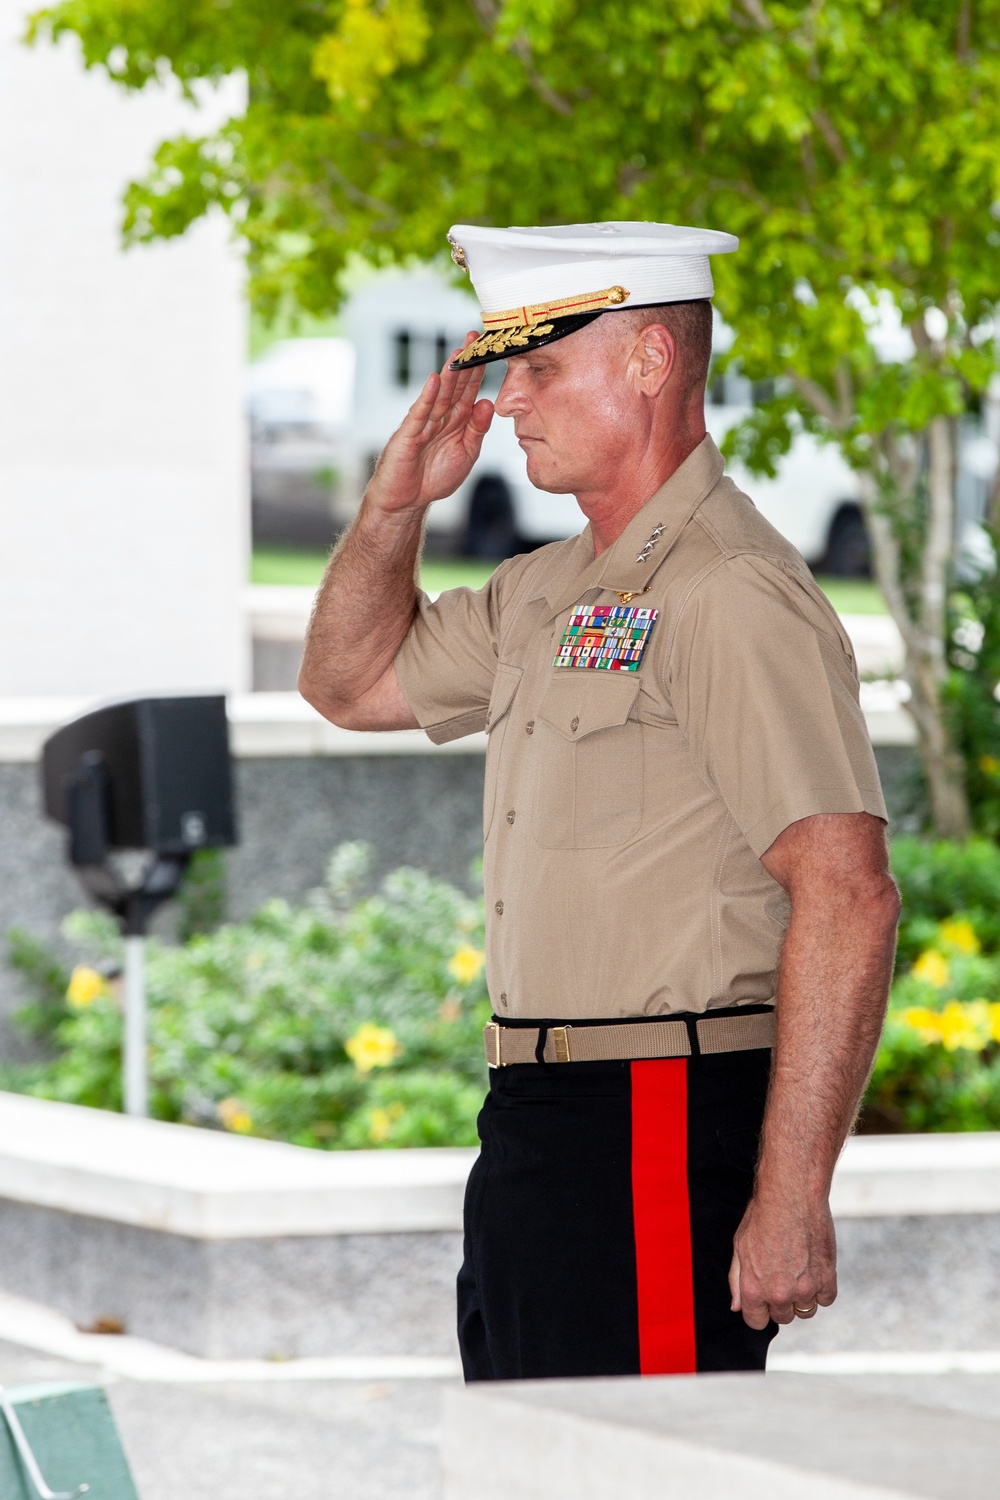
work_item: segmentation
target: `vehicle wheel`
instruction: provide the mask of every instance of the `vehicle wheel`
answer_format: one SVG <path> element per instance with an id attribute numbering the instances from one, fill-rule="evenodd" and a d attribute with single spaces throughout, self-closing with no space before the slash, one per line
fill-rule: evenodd
<path id="1" fill-rule="evenodd" d="M 827 552 L 823 564 L 823 571 L 832 576 L 842 577 L 866 578 L 871 576 L 871 561 L 870 544 L 862 513 L 854 506 L 844 506 L 835 516 L 830 529 Z"/>
<path id="2" fill-rule="evenodd" d="M 489 476 L 480 480 L 473 490 L 462 548 L 465 556 L 500 561 L 514 554 L 517 549 L 517 539 L 513 503 L 507 486 L 501 478 Z"/>

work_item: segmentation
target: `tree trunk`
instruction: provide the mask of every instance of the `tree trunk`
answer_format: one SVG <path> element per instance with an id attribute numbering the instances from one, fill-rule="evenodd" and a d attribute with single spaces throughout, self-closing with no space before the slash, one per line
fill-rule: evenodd
<path id="1" fill-rule="evenodd" d="M 914 607 L 903 586 L 902 560 L 895 532 L 873 476 L 862 474 L 862 500 L 871 539 L 876 577 L 903 640 L 905 652 L 904 676 L 911 692 L 906 707 L 916 725 L 919 751 L 927 782 L 933 831 L 940 837 L 960 840 L 969 836 L 971 825 L 962 757 L 951 736 L 943 701 L 948 672 L 945 643 L 949 573 L 954 541 L 954 447 L 948 418 L 933 418 L 926 433 L 929 461 L 929 498 L 927 528 Z M 899 502 L 905 504 L 906 492 L 915 480 L 915 468 L 906 465 L 890 441 L 881 445 Z"/>
<path id="2" fill-rule="evenodd" d="M 994 476 L 993 484 L 987 509 L 987 524 L 992 536 L 995 537 L 1000 529 L 1000 461 L 998 463 Z"/>

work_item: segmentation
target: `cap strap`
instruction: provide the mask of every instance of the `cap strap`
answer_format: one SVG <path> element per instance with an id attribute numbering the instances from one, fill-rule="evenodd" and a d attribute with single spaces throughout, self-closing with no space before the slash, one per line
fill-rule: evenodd
<path id="1" fill-rule="evenodd" d="M 620 305 L 627 301 L 630 295 L 629 291 L 619 284 L 607 289 L 499 312 L 483 313 L 483 323 L 486 331 L 510 328 L 533 329 L 535 325 L 553 317 L 596 311 Z"/>

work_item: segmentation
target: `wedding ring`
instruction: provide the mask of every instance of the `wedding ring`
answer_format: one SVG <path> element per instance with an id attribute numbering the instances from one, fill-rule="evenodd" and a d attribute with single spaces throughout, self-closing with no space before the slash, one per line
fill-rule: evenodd
<path id="1" fill-rule="evenodd" d="M 793 1312 L 801 1317 L 808 1317 L 815 1313 L 819 1304 L 815 1302 L 808 1307 L 803 1308 L 793 1304 Z"/>

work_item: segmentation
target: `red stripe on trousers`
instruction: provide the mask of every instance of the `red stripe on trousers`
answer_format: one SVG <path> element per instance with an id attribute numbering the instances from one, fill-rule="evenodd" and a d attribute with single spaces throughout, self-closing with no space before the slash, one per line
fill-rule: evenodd
<path id="1" fill-rule="evenodd" d="M 637 1276 L 640 1371 L 642 1375 L 694 1372 L 696 1367 L 691 1239 L 687 1174 L 687 1063 L 682 1059 L 631 1062 L 633 1214 Z"/>

